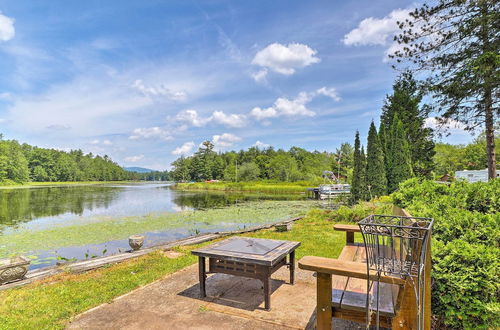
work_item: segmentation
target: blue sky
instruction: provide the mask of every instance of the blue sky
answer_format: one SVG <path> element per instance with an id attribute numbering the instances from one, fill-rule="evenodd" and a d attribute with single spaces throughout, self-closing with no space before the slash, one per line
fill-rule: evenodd
<path id="1" fill-rule="evenodd" d="M 205 140 L 212 140 L 219 151 L 269 145 L 287 149 L 294 145 L 308 149 L 334 151 L 343 141 L 352 142 L 356 129 L 365 139 L 371 119 L 378 120 L 385 95 L 390 92 L 395 75 L 385 54 L 395 47 L 391 40 L 396 30 L 395 21 L 405 17 L 414 3 L 409 1 L 157 1 L 0 1 L 0 131 L 6 138 L 41 146 L 65 150 L 77 149 L 110 156 L 121 165 L 166 169 L 180 154 L 189 155 Z M 446 142 L 463 143 L 471 140 L 470 135 L 455 127 Z"/>

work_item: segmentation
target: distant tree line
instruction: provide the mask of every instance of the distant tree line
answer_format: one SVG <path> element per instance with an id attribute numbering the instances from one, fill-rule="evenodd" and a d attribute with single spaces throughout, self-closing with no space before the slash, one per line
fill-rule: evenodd
<path id="1" fill-rule="evenodd" d="M 353 149 L 350 144 L 344 143 L 334 152 L 308 151 L 298 147 L 292 147 L 287 151 L 280 149 L 276 150 L 272 147 L 264 148 L 252 147 L 247 150 L 220 152 L 214 151 L 214 145 L 209 141 L 205 141 L 194 155 L 189 157 L 180 157 L 172 163 L 171 175 L 173 180 L 180 181 L 199 181 L 212 180 L 241 181 L 264 180 L 287 181 L 314 180 L 321 178 L 323 171 L 328 170 L 340 175 L 344 178 L 348 178 L 352 175 L 353 157 Z"/>
<path id="2" fill-rule="evenodd" d="M 107 155 L 103 156 L 95 155 L 91 153 L 85 154 L 80 150 L 73 150 L 68 152 L 52 149 L 41 148 L 25 144 L 21 144 L 14 140 L 4 140 L 0 133 L 0 183 L 11 182 L 23 183 L 32 181 L 37 182 L 89 181 L 146 180 L 168 179 L 168 172 L 160 172 L 142 173 L 128 172 L 116 163 L 111 160 Z"/>

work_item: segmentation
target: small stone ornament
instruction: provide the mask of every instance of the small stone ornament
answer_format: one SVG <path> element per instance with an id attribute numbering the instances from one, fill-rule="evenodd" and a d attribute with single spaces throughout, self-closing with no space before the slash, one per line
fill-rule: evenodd
<path id="1" fill-rule="evenodd" d="M 129 237 L 129 244 L 131 248 L 135 251 L 139 250 L 143 245 L 145 237 L 141 235 L 133 235 Z"/>
<path id="2" fill-rule="evenodd" d="M 29 268 L 30 260 L 23 256 L 17 256 L 12 258 L 4 259 L 0 259 L 0 285 L 22 279 L 26 274 Z"/>
<path id="3" fill-rule="evenodd" d="M 292 228 L 292 223 L 289 222 L 287 223 L 276 224 L 275 227 L 275 228 L 277 232 L 283 232 L 290 231 Z"/>

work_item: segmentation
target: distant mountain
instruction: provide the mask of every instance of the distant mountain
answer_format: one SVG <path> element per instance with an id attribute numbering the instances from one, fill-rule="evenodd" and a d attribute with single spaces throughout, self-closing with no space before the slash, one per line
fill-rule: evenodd
<path id="1" fill-rule="evenodd" d="M 154 172 L 154 170 L 146 168 L 138 167 L 124 167 L 124 171 L 125 170 L 129 172 L 145 173 Z"/>

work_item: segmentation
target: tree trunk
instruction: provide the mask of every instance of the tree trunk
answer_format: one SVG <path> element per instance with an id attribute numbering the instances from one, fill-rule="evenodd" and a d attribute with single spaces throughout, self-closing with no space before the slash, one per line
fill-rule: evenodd
<path id="1" fill-rule="evenodd" d="M 492 106 L 491 90 L 485 92 L 485 115 L 486 141 L 488 172 L 488 176 L 489 180 L 496 179 L 496 155 L 495 148 L 494 125 L 494 118 Z"/>
<path id="2" fill-rule="evenodd" d="M 486 141 L 488 172 L 488 176 L 489 180 L 496 179 L 496 155 L 495 148 L 494 125 L 494 117 L 492 97 L 493 86 L 494 82 L 492 80 L 494 63 L 487 63 L 485 68 L 486 68 L 484 79 L 484 107 L 485 119 Z M 490 42 L 490 38 L 489 13 L 487 0 L 481 3 L 481 14 L 482 18 L 481 31 L 481 37 L 483 44 L 483 56 L 494 51 Z"/>

